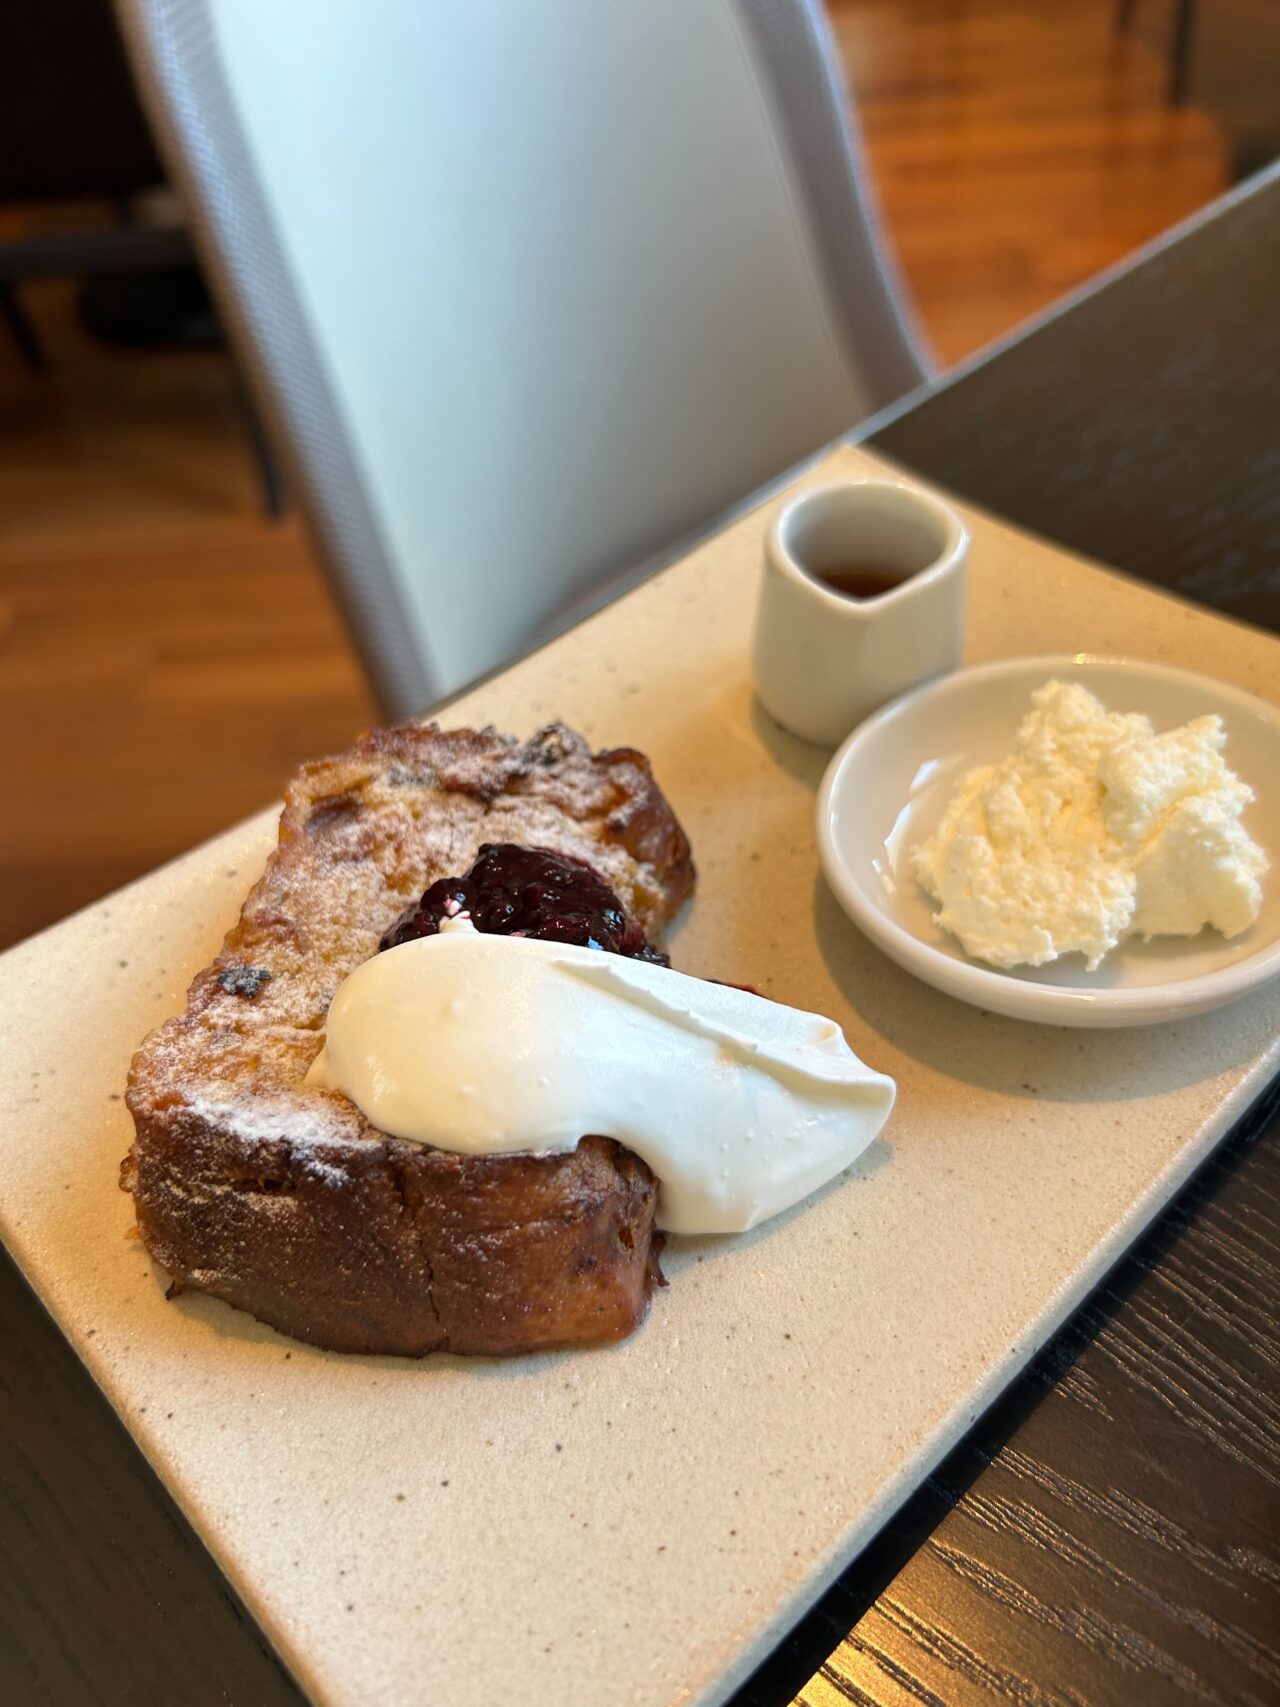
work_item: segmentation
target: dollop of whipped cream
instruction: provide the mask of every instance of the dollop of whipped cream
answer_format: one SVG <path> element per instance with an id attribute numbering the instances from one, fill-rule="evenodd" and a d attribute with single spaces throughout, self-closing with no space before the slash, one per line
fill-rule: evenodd
<path id="1" fill-rule="evenodd" d="M 361 964 L 340 986 L 329 1009 L 325 1045 L 307 1075 L 307 1084 L 344 1092 L 379 1130 L 404 1140 L 467 1155 L 570 1151 L 585 1134 L 611 1137 L 643 1158 L 659 1181 L 658 1225 L 671 1232 L 693 1234 L 744 1231 L 796 1204 L 849 1165 L 880 1131 L 894 1103 L 895 1082 L 860 1062 L 833 1021 L 749 993 L 595 949 L 477 932 L 466 919 L 452 919 L 436 935 L 405 943 Z"/>
<path id="2" fill-rule="evenodd" d="M 1231 939 L 1257 918 L 1268 860 L 1240 820 L 1254 793 L 1225 764 L 1226 732 L 1218 715 L 1203 716 L 1159 734 L 1145 715 L 1112 713 L 1080 684 L 1051 681 L 1035 692 L 1009 756 L 965 775 L 933 836 L 911 852 L 919 883 L 940 903 L 934 920 L 957 937 L 967 952 L 1000 968 L 1044 964 L 1072 951 L 1084 954 L 1090 971 L 1127 936 L 1195 935 L 1207 924 Z"/>

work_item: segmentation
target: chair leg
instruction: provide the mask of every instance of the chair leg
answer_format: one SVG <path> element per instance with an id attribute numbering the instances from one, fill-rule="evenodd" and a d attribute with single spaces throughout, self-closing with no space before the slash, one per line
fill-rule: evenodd
<path id="1" fill-rule="evenodd" d="M 1194 17 L 1194 0 L 1177 0 L 1168 91 L 1168 105 L 1180 106 L 1185 103 L 1190 72 Z"/>
<path id="2" fill-rule="evenodd" d="M 0 280 L 0 316 L 7 325 L 17 347 L 28 367 L 34 372 L 46 372 L 49 364 L 47 356 L 38 334 L 11 284 Z"/>
<path id="3" fill-rule="evenodd" d="M 281 520 L 289 506 L 287 488 L 272 446 L 250 391 L 233 358 L 231 366 L 234 393 L 258 473 L 264 507 L 273 520 Z"/>

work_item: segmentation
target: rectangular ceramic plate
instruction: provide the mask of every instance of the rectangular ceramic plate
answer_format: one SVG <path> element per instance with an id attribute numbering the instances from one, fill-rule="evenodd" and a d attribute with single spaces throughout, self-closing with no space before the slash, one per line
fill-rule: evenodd
<path id="1" fill-rule="evenodd" d="M 1280 986 L 1207 1017 L 1148 1031 L 1083 1034 L 1001 1020 L 938 996 L 880 957 L 845 919 L 818 876 L 811 816 L 825 754 L 779 732 L 753 703 L 746 663 L 764 512 L 755 512 L 625 600 L 451 707 L 446 722 L 492 722 L 521 733 L 559 716 L 600 744 L 644 747 L 693 840 L 701 880 L 673 944 L 676 963 L 836 1017 L 861 1056 L 899 1079 L 899 1103 L 884 1134 L 856 1167 L 806 1206 L 745 1237 L 673 1242 L 647 1324 L 619 1347 L 511 1362 L 348 1358 L 306 1350 L 222 1305 L 190 1295 L 174 1303 L 136 1239 L 115 1172 L 132 1134 L 120 1097 L 131 1052 L 147 1029 L 181 1006 L 187 980 L 214 952 L 273 841 L 273 815 L 262 816 L 0 960 L 0 1225 L 20 1264 L 305 1688 L 319 1701 L 664 1706 L 722 1701 L 945 1452 L 1213 1146 L 1276 1068 Z M 1110 576 L 992 522 L 975 517 L 969 641 L 972 659 L 1074 647 L 1175 661 L 1266 695 L 1280 682 L 1280 643 Z M 811 477 L 880 466 L 842 450 Z"/>

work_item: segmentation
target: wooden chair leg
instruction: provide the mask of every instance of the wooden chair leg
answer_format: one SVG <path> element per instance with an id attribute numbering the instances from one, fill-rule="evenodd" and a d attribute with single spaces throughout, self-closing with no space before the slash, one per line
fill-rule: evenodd
<path id="1" fill-rule="evenodd" d="M 1185 102 L 1191 66 L 1195 0 L 1177 0 L 1175 16 L 1168 94 L 1168 103 L 1173 106 L 1180 106 Z"/>
<path id="2" fill-rule="evenodd" d="M 27 365 L 34 372 L 45 372 L 49 366 L 47 356 L 38 334 L 11 284 L 0 280 L 0 317 L 7 325 L 14 342 Z"/>
<path id="3" fill-rule="evenodd" d="M 290 508 L 288 490 L 272 444 L 250 390 L 233 363 L 234 386 L 237 402 L 258 474 L 264 507 L 273 520 L 280 521 Z"/>

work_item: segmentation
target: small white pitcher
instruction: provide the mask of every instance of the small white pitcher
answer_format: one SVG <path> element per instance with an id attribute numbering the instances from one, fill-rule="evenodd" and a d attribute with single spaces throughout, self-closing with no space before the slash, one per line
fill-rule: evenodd
<path id="1" fill-rule="evenodd" d="M 768 531 L 753 650 L 753 673 L 761 704 L 786 729 L 812 742 L 834 746 L 874 709 L 914 685 L 960 666 L 963 649 L 965 572 L 970 536 L 959 515 L 944 502 L 910 485 L 887 480 L 845 481 L 806 491 L 783 507 Z M 822 579 L 852 570 L 886 589 L 861 597 L 837 590 Z"/>

